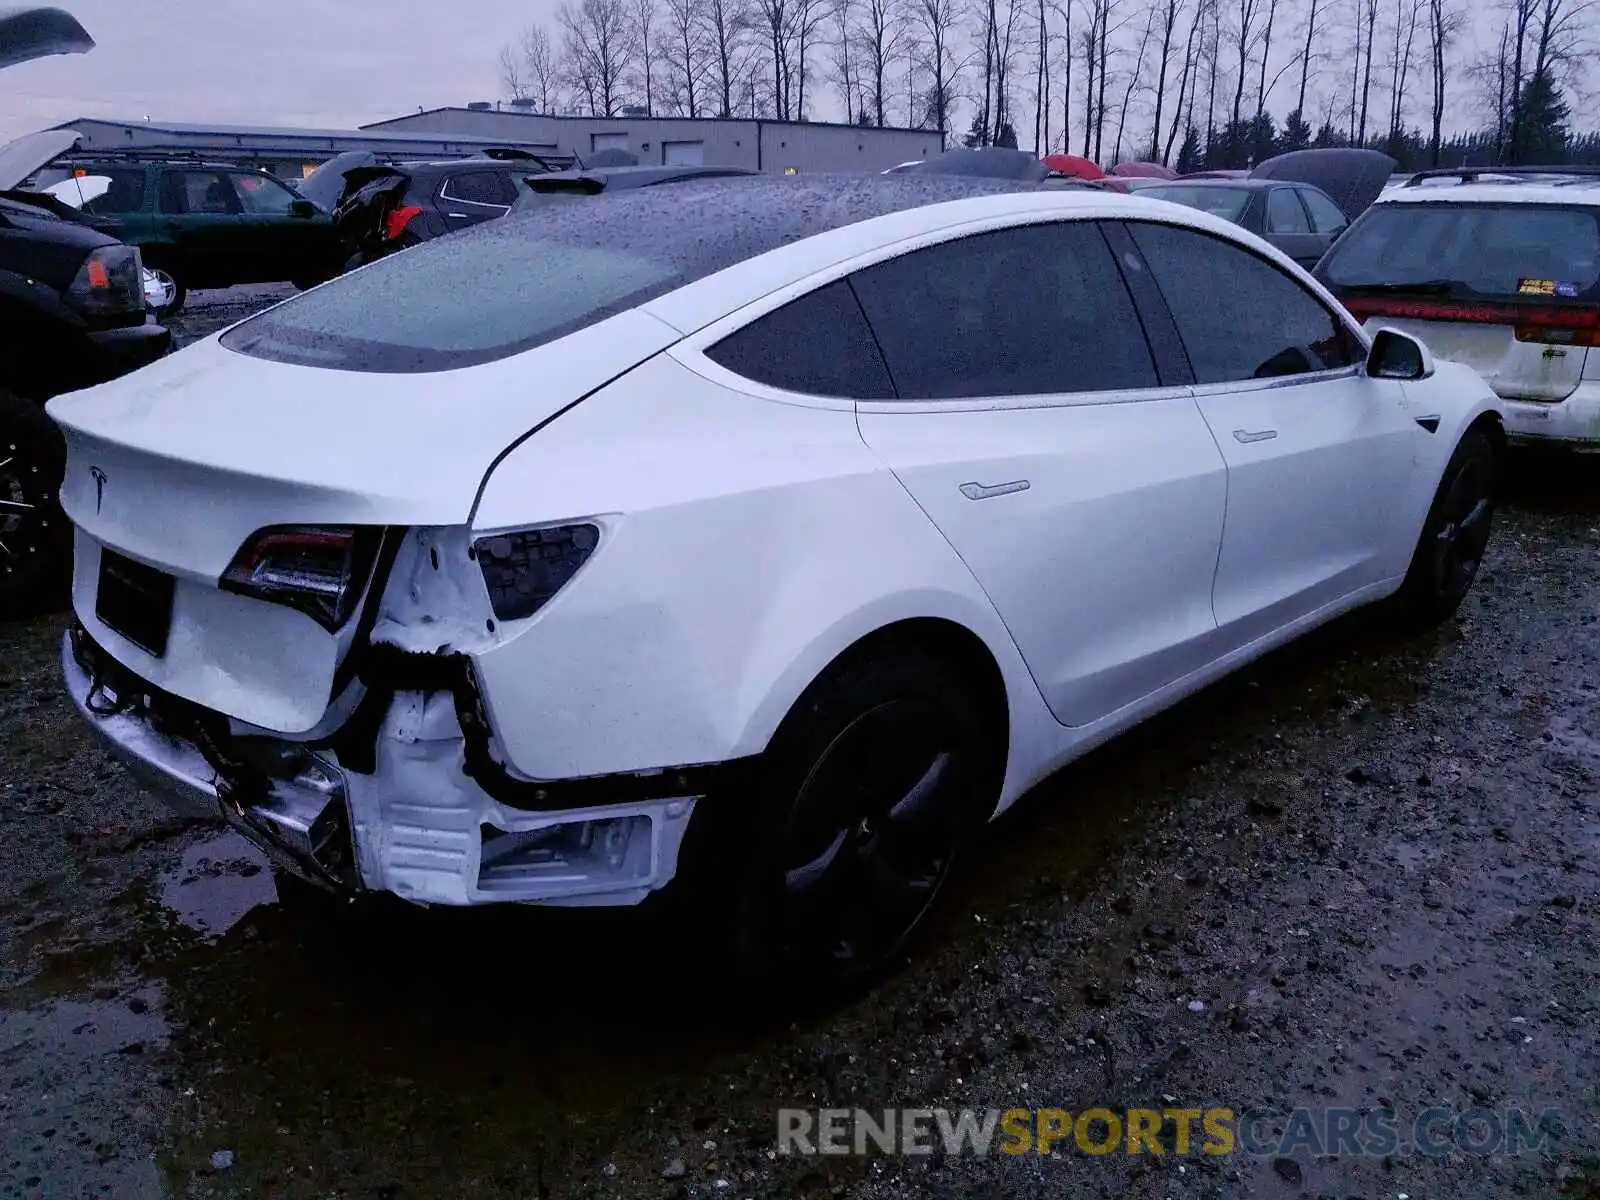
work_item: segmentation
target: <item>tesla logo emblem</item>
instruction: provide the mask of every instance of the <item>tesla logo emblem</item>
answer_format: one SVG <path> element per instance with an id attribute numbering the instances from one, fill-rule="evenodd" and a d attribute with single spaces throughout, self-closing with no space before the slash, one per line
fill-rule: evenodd
<path id="1" fill-rule="evenodd" d="M 96 512 L 98 516 L 103 506 L 104 489 L 107 479 L 105 472 L 96 466 L 90 466 L 89 473 L 95 482 L 96 490 Z"/>

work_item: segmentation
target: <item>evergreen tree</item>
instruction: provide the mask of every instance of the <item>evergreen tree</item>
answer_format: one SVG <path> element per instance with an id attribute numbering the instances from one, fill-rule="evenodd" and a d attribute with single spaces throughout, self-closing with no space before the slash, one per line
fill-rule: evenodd
<path id="1" fill-rule="evenodd" d="M 1192 124 L 1187 126 L 1185 136 L 1178 153 L 1176 169 L 1180 174 L 1186 174 L 1201 169 L 1202 150 L 1200 133 L 1196 126 Z"/>
<path id="2" fill-rule="evenodd" d="M 984 125 L 981 114 L 975 114 L 969 130 L 962 140 L 962 144 L 967 148 L 977 148 L 988 144 L 988 132 Z"/>
<path id="3" fill-rule="evenodd" d="M 995 146 L 1010 149 L 1018 149 L 1018 139 L 1012 124 L 1008 121 L 1002 123 L 995 140 Z"/>
<path id="4" fill-rule="evenodd" d="M 1571 113 L 1549 70 L 1545 69 L 1534 73 L 1522 90 L 1519 125 L 1510 156 L 1513 164 L 1528 165 L 1558 164 L 1565 162 L 1569 137 L 1568 122 Z"/>
<path id="5" fill-rule="evenodd" d="M 1309 147 L 1312 141 L 1312 130 L 1304 119 L 1302 113 L 1297 109 L 1289 114 L 1285 122 L 1281 144 L 1282 150 L 1287 152 Z"/>

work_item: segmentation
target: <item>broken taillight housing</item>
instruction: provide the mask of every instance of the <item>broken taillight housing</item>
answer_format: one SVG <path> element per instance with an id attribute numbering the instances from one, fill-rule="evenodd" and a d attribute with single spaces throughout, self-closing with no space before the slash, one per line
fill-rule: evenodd
<path id="1" fill-rule="evenodd" d="M 481 569 L 495 615 L 503 621 L 530 617 L 560 590 L 595 551 L 600 535 L 599 527 L 587 522 L 490 535 L 474 541 L 473 550 Z"/>
<path id="2" fill-rule="evenodd" d="M 220 580 L 221 589 L 289 607 L 305 613 L 330 632 L 339 630 L 355 611 L 376 558 L 383 532 L 374 527 L 317 527 L 285 526 L 262 529 L 247 541 Z"/>
<path id="3" fill-rule="evenodd" d="M 141 255 L 136 246 L 112 245 L 91 250 L 65 293 L 66 302 L 86 317 L 124 317 L 144 314 L 146 306 Z"/>
<path id="4" fill-rule="evenodd" d="M 412 205 L 395 208 L 388 213 L 385 219 L 385 235 L 387 241 L 396 241 L 403 235 L 409 222 L 424 211 L 421 207 Z"/>

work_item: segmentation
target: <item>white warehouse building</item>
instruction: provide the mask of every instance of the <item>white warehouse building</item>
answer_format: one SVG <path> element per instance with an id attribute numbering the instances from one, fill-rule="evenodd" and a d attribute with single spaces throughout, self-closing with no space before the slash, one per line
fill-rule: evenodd
<path id="1" fill-rule="evenodd" d="M 424 111 L 363 126 L 361 131 L 375 135 L 400 134 L 482 139 L 584 159 L 603 150 L 624 150 L 644 164 L 737 166 L 775 173 L 873 172 L 936 154 L 946 148 L 943 131 L 814 122 L 788 122 L 772 120 L 626 116 L 612 118 L 537 114 L 514 107 L 505 110 L 479 105 L 468 108 L 444 108 Z"/>

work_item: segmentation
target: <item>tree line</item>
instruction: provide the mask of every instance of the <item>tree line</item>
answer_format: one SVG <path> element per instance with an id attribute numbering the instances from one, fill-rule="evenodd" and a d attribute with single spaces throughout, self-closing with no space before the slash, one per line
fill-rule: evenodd
<path id="1" fill-rule="evenodd" d="M 759 117 L 803 121 L 824 110 L 861 125 L 942 129 L 968 146 L 996 144 L 1077 153 L 1102 163 L 1151 159 L 1182 169 L 1243 167 L 1280 151 L 1315 146 L 1368 146 L 1392 153 L 1403 168 L 1518 163 L 1600 162 L 1600 133 L 1575 129 L 1573 113 L 1594 48 L 1595 0 L 1499 0 L 1491 10 L 1464 0 L 563 0 L 552 23 L 530 25 L 499 54 L 499 81 L 506 98 L 528 111 L 601 116 Z M 1469 52 L 1469 21 L 1489 32 L 1487 49 Z"/>

